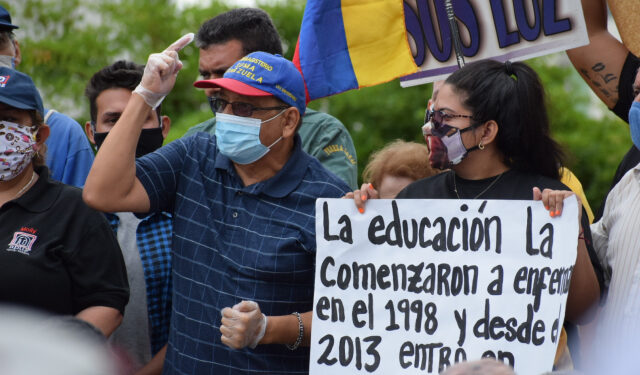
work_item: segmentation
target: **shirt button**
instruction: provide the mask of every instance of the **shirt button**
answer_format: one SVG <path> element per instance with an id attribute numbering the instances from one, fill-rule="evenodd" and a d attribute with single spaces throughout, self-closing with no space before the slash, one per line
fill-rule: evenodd
<path id="1" fill-rule="evenodd" d="M 233 218 L 237 218 L 238 217 L 238 213 L 237 212 L 233 212 L 232 216 Z"/>

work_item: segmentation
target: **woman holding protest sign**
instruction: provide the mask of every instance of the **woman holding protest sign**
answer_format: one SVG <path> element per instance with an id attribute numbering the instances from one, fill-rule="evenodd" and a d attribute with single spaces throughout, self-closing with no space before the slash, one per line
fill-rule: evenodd
<path id="1" fill-rule="evenodd" d="M 558 180 L 562 153 L 556 142 L 551 138 L 542 85 L 536 73 L 524 63 L 500 63 L 489 59 L 468 64 L 448 77 L 435 100 L 433 109 L 427 110 L 424 127 L 425 139 L 430 150 L 429 161 L 434 168 L 452 170 L 413 183 L 398 194 L 396 198 L 415 199 L 491 199 L 540 200 L 550 190 L 570 190 Z M 585 312 L 599 300 L 601 273 L 591 244 L 587 214 L 582 214 L 578 246 L 578 255 L 572 276 L 567 304 L 566 319 L 572 322 L 581 322 L 587 319 Z M 354 200 L 360 211 L 364 213 L 364 201 L 377 197 L 377 193 L 366 184 L 354 193 Z M 556 203 L 546 206 L 552 217 L 560 213 Z"/>

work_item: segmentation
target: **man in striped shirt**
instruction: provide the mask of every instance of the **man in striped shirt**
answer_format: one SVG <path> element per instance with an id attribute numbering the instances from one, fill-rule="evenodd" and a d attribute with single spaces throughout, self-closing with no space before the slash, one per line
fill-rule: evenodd
<path id="1" fill-rule="evenodd" d="M 594 248 L 604 271 L 604 279 L 607 292 L 595 323 L 596 330 L 591 342 L 586 342 L 591 349 L 585 359 L 590 361 L 589 373 L 636 373 L 640 361 L 637 354 L 640 343 L 640 214 L 640 168 L 638 164 L 640 157 L 640 59 L 609 32 L 607 25 L 607 2 L 603 0 L 581 0 L 590 41 L 588 45 L 567 51 L 568 57 L 591 89 L 616 115 L 629 124 L 633 144 L 618 167 L 609 192 L 596 213 L 596 221 L 591 227 Z M 610 6 L 622 6 L 625 2 L 609 2 Z"/>
<path id="2" fill-rule="evenodd" d="M 637 349 L 640 345 L 640 214 L 640 165 L 636 165 L 624 175 L 608 194 L 602 217 L 599 221 L 591 225 L 594 247 L 604 269 L 605 283 L 607 287 L 607 297 L 597 319 L 597 342 L 596 367 L 598 371 L 611 370 L 615 373 L 628 373 L 635 372 L 639 363 L 637 356 Z M 635 146 L 640 148 L 640 75 L 638 75 L 633 85 L 635 98 L 629 111 L 629 123 L 632 139 Z M 597 366 L 606 363 L 606 369 Z M 611 366 L 613 362 L 619 367 Z"/>
<path id="3" fill-rule="evenodd" d="M 163 210 L 172 213 L 174 218 L 173 255 L 174 290 L 171 329 L 164 366 L 164 374 L 303 374 L 308 372 L 309 352 L 304 346 L 309 343 L 315 262 L 315 200 L 319 197 L 342 197 L 350 188 L 301 149 L 301 141 L 296 132 L 306 108 L 304 85 L 301 76 L 292 63 L 279 56 L 261 52 L 252 53 L 234 64 L 221 79 L 197 82 L 196 86 L 222 88 L 211 100 L 211 106 L 218 113 L 216 135 L 202 133 L 178 140 L 134 162 L 135 145 L 143 120 L 172 88 L 181 65 L 176 53 L 189 42 L 189 37 L 183 37 L 162 53 L 150 55 L 141 84 L 134 92 L 124 112 L 103 144 L 85 185 L 84 198 L 89 204 L 102 210 L 144 212 Z"/>

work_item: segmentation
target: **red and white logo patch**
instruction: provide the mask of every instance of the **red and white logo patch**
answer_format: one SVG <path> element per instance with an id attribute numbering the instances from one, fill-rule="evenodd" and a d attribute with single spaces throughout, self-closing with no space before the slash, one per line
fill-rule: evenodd
<path id="1" fill-rule="evenodd" d="M 5 75 L 7 76 L 0 76 L 0 87 L 5 87 L 5 86 L 10 78 L 10 75 Z"/>
<path id="2" fill-rule="evenodd" d="M 29 254 L 38 236 L 32 234 L 19 231 L 14 233 L 13 238 L 9 244 L 7 250 L 10 251 L 19 252 L 23 254 Z"/>

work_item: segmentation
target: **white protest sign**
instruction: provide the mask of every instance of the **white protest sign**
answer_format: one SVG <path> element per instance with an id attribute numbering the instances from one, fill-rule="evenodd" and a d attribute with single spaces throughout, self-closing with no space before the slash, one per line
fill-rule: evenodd
<path id="1" fill-rule="evenodd" d="M 511 60 L 517 61 L 565 50 L 588 44 L 588 37 L 580 1 L 572 0 L 452 0 L 453 9 L 458 21 L 463 54 L 466 62 L 489 58 L 501 61 Z M 406 87 L 431 82 L 444 77 L 458 69 L 452 38 L 443 0 L 404 0 L 405 21 L 409 42 L 415 62 L 422 71 L 401 78 L 401 86 Z"/>
<path id="2" fill-rule="evenodd" d="M 541 202 L 504 200 L 374 200 L 367 202 L 365 214 L 358 213 L 351 199 L 318 199 L 316 205 L 317 255 L 311 343 L 310 373 L 315 375 L 364 373 L 381 374 L 438 374 L 440 369 L 456 362 L 484 357 L 495 357 L 513 366 L 519 375 L 538 374 L 551 370 L 565 311 L 565 304 L 576 256 L 578 229 L 576 199 L 568 198 L 561 217 L 551 218 Z"/>

